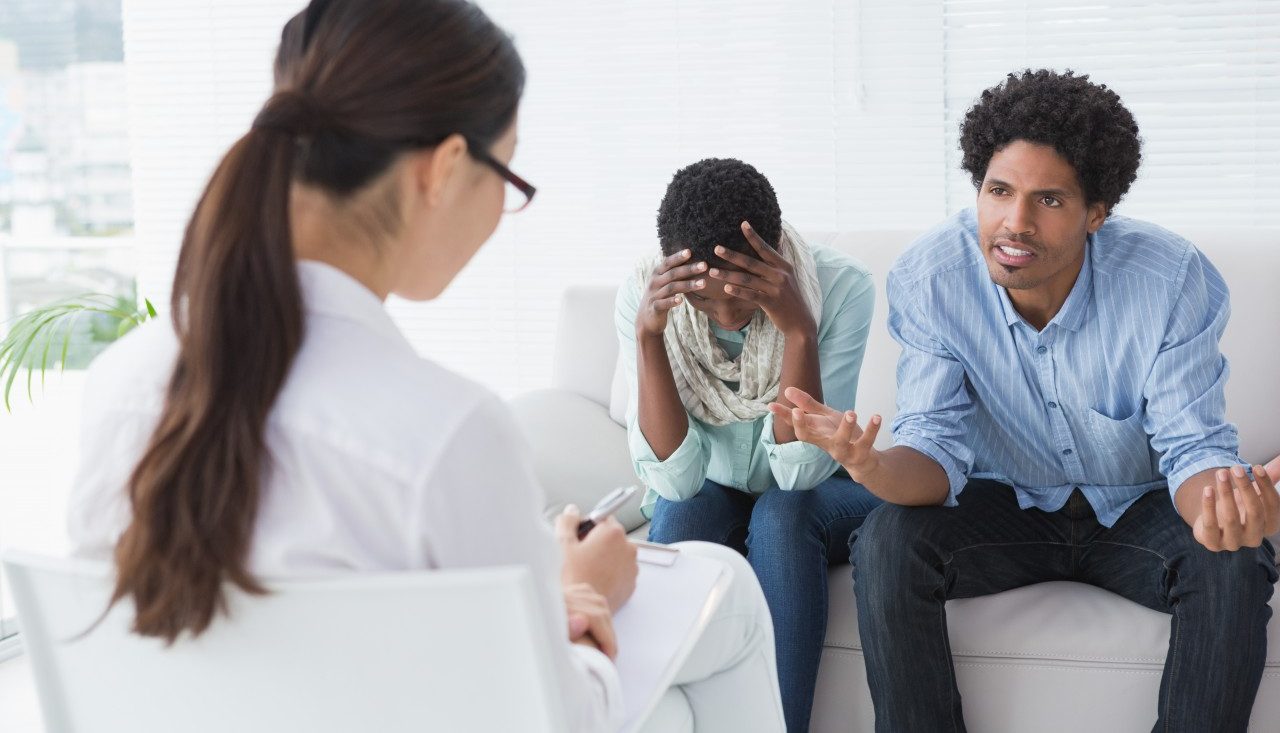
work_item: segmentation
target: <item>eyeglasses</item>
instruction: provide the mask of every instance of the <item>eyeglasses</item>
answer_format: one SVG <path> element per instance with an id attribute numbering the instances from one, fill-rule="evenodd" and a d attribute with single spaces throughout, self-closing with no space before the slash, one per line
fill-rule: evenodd
<path id="1" fill-rule="evenodd" d="M 481 147 L 468 139 L 467 144 L 469 154 L 478 161 L 488 166 L 500 175 L 506 182 L 504 193 L 504 213 L 517 213 L 527 208 L 532 201 L 537 189 L 532 185 L 516 174 Z"/>

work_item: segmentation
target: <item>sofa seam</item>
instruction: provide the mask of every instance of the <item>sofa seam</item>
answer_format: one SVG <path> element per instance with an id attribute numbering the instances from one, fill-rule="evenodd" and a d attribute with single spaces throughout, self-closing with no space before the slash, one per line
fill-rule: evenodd
<path id="1" fill-rule="evenodd" d="M 1164 665 L 1166 657 L 1107 657 L 1062 655 L 1058 654 L 1050 655 L 1021 652 L 993 652 L 953 651 L 953 658 L 973 658 L 994 657 L 1016 659 L 1034 659 L 1057 660 L 1068 662 L 1086 662 L 1132 664 L 1155 664 Z M 824 644 L 824 650 L 841 651 L 863 654 L 862 648 L 853 646 Z M 1280 660 L 1266 660 L 1264 669 L 1276 669 L 1280 674 Z"/>

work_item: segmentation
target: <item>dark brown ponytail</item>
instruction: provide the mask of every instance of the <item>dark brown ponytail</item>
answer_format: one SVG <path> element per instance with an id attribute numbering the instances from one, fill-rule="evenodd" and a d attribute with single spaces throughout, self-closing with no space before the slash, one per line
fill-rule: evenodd
<path id="1" fill-rule="evenodd" d="M 305 35 L 280 52 L 276 66 L 279 89 L 217 167 L 186 229 L 174 282 L 172 310 L 180 347 L 158 425 L 127 486 L 134 516 L 116 546 L 117 579 L 112 604 L 128 596 L 136 607 L 135 632 L 172 642 L 185 631 L 199 635 L 225 607 L 222 585 L 228 581 L 253 594 L 264 590 L 248 569 L 250 546 L 270 459 L 265 446 L 266 421 L 304 338 L 304 317 L 288 217 L 291 184 L 298 180 L 341 202 L 384 173 L 398 155 L 412 148 L 430 146 L 457 132 L 488 146 L 512 123 L 523 86 L 524 70 L 509 38 L 472 4 L 458 0 L 315 0 L 304 14 Z"/>

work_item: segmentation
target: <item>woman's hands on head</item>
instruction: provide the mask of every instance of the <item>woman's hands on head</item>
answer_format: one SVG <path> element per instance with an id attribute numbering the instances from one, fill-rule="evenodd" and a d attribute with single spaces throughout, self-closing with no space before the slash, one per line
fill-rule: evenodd
<path id="1" fill-rule="evenodd" d="M 641 296 L 636 318 L 637 338 L 661 338 L 667 325 L 669 312 L 683 301 L 685 294 L 704 288 L 706 284 L 704 275 L 707 270 L 707 262 L 688 262 L 692 254 L 690 249 L 684 249 L 662 259 L 653 271 L 650 279 Z"/>

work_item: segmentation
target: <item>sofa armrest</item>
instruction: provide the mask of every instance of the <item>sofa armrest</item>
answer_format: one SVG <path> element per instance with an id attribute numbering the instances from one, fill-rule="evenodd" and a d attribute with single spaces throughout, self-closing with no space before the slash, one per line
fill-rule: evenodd
<path id="1" fill-rule="evenodd" d="M 558 513 L 566 503 L 575 503 L 585 512 L 611 489 L 638 483 L 628 449 L 625 430 L 610 418 L 607 408 L 579 394 L 561 389 L 543 389 L 517 396 L 508 402 L 530 448 L 536 474 L 546 494 L 548 515 Z M 642 496 L 638 495 L 615 516 L 630 532 L 646 522 L 638 509 Z"/>

